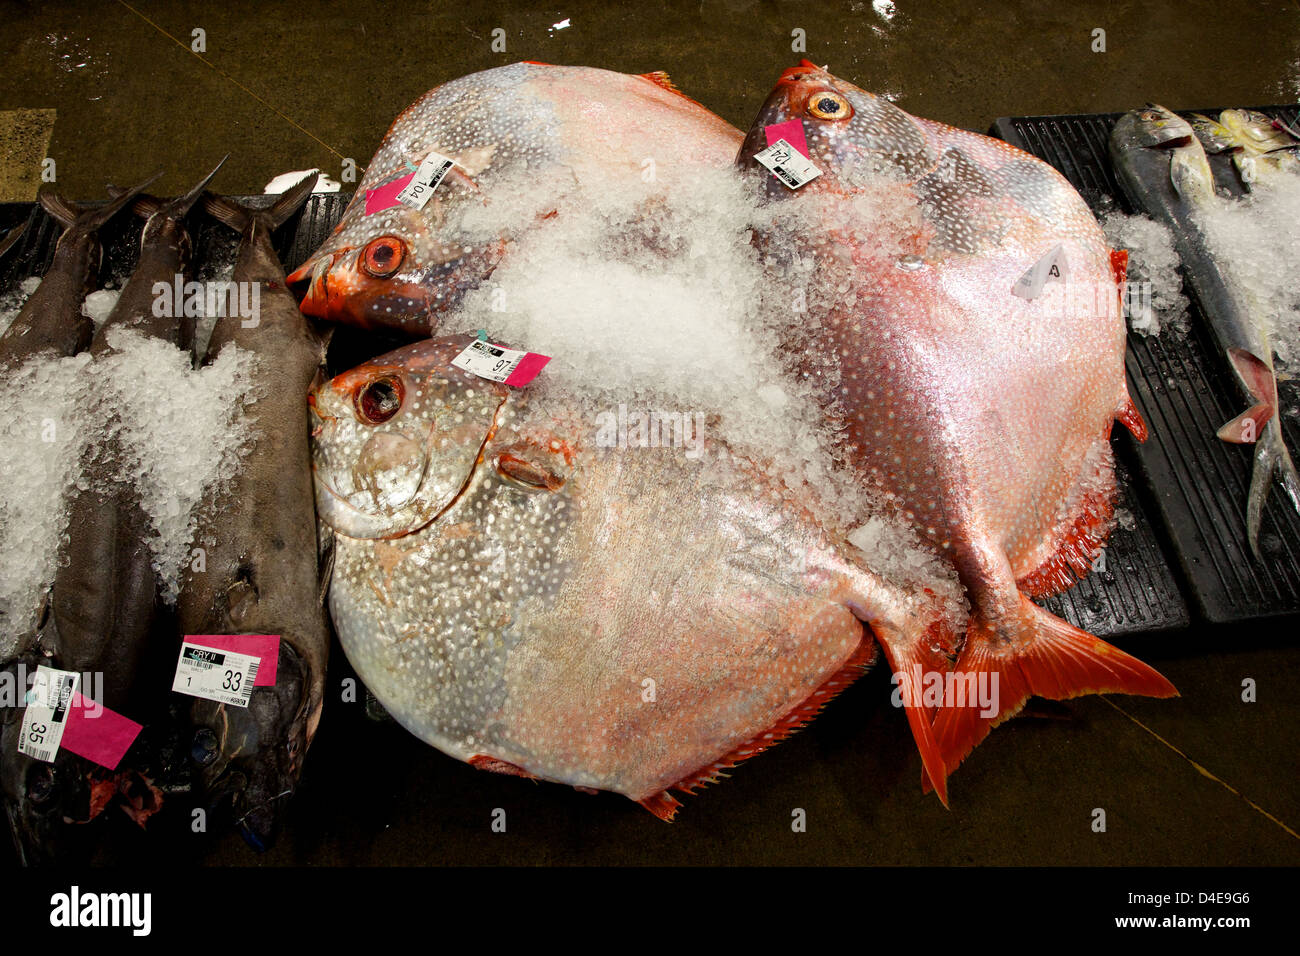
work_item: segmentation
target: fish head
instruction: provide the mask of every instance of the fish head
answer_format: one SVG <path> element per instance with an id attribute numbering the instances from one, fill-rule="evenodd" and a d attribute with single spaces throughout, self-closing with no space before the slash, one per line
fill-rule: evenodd
<path id="1" fill-rule="evenodd" d="M 282 827 L 287 807 L 301 777 L 302 761 L 318 716 L 320 701 L 313 702 L 313 677 L 289 640 L 281 640 L 275 685 L 255 688 L 245 709 L 200 698 L 195 700 L 191 709 L 193 732 L 190 756 L 206 802 L 211 810 L 229 805 L 236 827 L 249 845 L 260 851 L 271 847 Z"/>
<path id="2" fill-rule="evenodd" d="M 1143 108 L 1129 112 L 1117 122 L 1113 136 L 1116 145 L 1131 148 L 1170 148 L 1188 145 L 1195 137 L 1192 124 L 1167 108 L 1154 104 L 1149 104 Z"/>
<path id="3" fill-rule="evenodd" d="M 64 858 L 77 824 L 88 822 L 94 815 L 91 785 L 81 761 L 66 751 L 58 754 L 54 762 L 39 761 L 16 753 L 22 728 L 21 713 L 15 709 L 12 721 L 6 723 L 0 736 L 7 756 L 0 764 L 0 793 L 16 851 L 23 865 L 34 865 Z"/>
<path id="4" fill-rule="evenodd" d="M 754 155 L 767 147 L 767 126 L 799 120 L 805 135 L 808 156 L 823 174 L 798 191 L 850 191 L 866 185 L 883 174 L 912 180 L 934 166 L 935 155 L 913 117 L 882 97 L 863 90 L 804 59 L 799 66 L 786 70 L 765 102 L 743 143 L 736 164 L 744 169 L 755 166 Z M 767 177 L 766 190 L 771 199 L 792 194 L 773 177 Z"/>
<path id="5" fill-rule="evenodd" d="M 490 241 L 478 246 L 459 243 L 444 235 L 439 217 L 399 204 L 368 215 L 354 204 L 329 240 L 287 278 L 288 285 L 302 295 L 300 307 L 304 314 L 329 321 L 375 329 L 388 329 L 414 336 L 427 336 L 436 330 L 437 317 L 492 271 L 501 255 L 502 243 Z"/>
<path id="6" fill-rule="evenodd" d="M 508 396 L 508 386 L 475 376 L 450 363 L 475 337 L 459 335 L 416 343 L 388 353 L 316 387 L 307 397 L 311 411 L 313 468 L 318 514 L 334 531 L 352 538 L 371 539 L 402 537 L 426 526 L 453 502 L 469 480 L 495 427 L 497 414 Z"/>

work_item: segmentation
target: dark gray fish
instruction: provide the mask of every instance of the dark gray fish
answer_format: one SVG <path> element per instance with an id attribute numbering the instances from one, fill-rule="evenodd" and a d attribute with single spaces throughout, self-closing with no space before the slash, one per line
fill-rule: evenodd
<path id="1" fill-rule="evenodd" d="M 49 609 L 34 646 L 24 658 L 30 668 L 38 661 L 61 669 L 103 675 L 101 704 L 138 721 L 150 717 L 145 688 L 156 687 L 164 677 L 169 640 L 155 624 L 159 590 L 147 541 L 151 526 L 130 482 L 117 477 L 124 451 L 112 438 L 84 453 L 80 478 L 68 504 L 69 534 L 50 595 Z M 22 712 L 5 725 L 0 741 L 0 781 L 15 842 L 25 863 L 59 857 L 64 823 L 88 822 L 104 804 L 94 799 L 95 788 L 114 787 L 97 766 L 63 749 L 51 765 L 17 753 Z M 183 337 L 176 317 L 155 315 L 153 286 L 190 272 L 192 246 L 184 220 L 214 174 L 216 168 L 186 195 L 171 201 L 146 200 L 138 211 L 147 212 L 139 262 L 110 314 L 89 345 L 96 358 L 111 352 L 110 331 L 129 329 L 182 346 Z M 121 194 L 114 202 L 135 199 L 138 189 Z M 164 694 L 152 696 L 165 705 Z"/>
<path id="2" fill-rule="evenodd" d="M 1249 546 L 1260 557 L 1258 541 L 1263 509 L 1272 480 L 1277 479 L 1295 508 L 1300 512 L 1300 477 L 1285 443 L 1278 419 L 1278 399 L 1270 314 L 1249 283 L 1212 252 L 1204 224 L 1218 202 L 1215 179 L 1204 147 L 1187 121 L 1161 106 L 1151 105 L 1121 117 L 1110 137 L 1110 152 L 1120 186 L 1133 205 L 1170 228 L 1188 280 L 1251 407 L 1219 429 L 1218 438 L 1231 443 L 1255 444 L 1253 472 L 1246 507 L 1246 526 Z"/>
<path id="3" fill-rule="evenodd" d="M 286 288 L 284 269 L 272 246 L 271 233 L 300 209 L 317 180 L 311 174 L 266 209 L 251 209 L 212 195 L 204 201 L 207 212 L 242 234 L 232 281 L 259 286 L 259 309 L 254 326 L 235 314 L 218 319 L 207 353 L 210 361 L 229 345 L 256 353 L 252 402 L 245 407 L 254 425 L 254 443 L 239 472 L 205 503 L 196 539 L 206 548 L 205 570 L 187 569 L 178 600 L 179 623 L 184 634 L 279 634 L 281 639 L 276 685 L 255 689 L 247 709 L 196 698 L 192 705 L 193 757 L 205 796 L 212 806 L 230 800 L 238 827 L 249 844 L 262 850 L 274 840 L 302 770 L 302 761 L 320 720 L 330 636 L 320 593 L 317 533 L 308 434 L 308 391 L 324 361 L 325 343 Z"/>
<path id="4" fill-rule="evenodd" d="M 28 299 L 0 340 L 0 369 L 15 367 L 36 353 L 48 350 L 60 355 L 72 355 L 87 348 L 94 331 L 92 320 L 80 313 L 85 296 L 96 289 L 102 254 L 97 232 L 161 174 L 156 175 L 124 192 L 105 205 L 82 210 L 53 193 L 42 193 L 40 201 L 45 210 L 66 228 L 57 245 L 53 261 L 41 283 Z"/>

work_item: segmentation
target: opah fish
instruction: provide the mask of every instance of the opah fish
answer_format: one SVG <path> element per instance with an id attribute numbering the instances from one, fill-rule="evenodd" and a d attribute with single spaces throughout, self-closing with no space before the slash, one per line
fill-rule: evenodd
<path id="1" fill-rule="evenodd" d="M 1125 256 L 1112 253 L 1083 200 L 1051 167 L 999 141 L 914 116 L 806 61 L 784 73 L 747 135 L 737 163 L 761 173 L 768 197 L 824 213 L 821 227 L 770 231 L 767 244 L 812 258 L 814 280 L 853 284 L 852 294 L 825 296 L 822 348 L 840 360 L 824 401 L 845 428 L 844 461 L 866 483 L 895 496 L 905 517 L 957 571 L 973 609 L 956 672 L 999 677 L 1000 704 L 992 717 L 973 706 L 940 706 L 931 742 L 917 735 L 926 773 L 943 797 L 944 778 L 997 723 L 1015 714 L 1031 694 L 1059 699 L 1102 690 L 1168 696 L 1175 688 L 1143 663 L 1038 608 L 1029 598 L 1065 588 L 1088 569 L 1111 527 L 1114 480 L 1107 441 L 1116 418 L 1142 439 L 1146 428 L 1126 393 L 1123 362 L 1126 330 L 1118 307 Z M 822 174 L 794 192 L 754 161 L 772 137 L 805 139 L 807 155 Z M 919 648 L 880 633 L 880 642 L 895 671 L 907 672 Z"/>
<path id="2" fill-rule="evenodd" d="M 397 118 L 370 163 L 354 197 L 329 240 L 288 278 L 291 284 L 307 283 L 301 305 L 305 314 L 336 321 L 426 335 L 437 328 L 440 315 L 490 274 L 508 246 L 554 214 L 563 196 L 622 172 L 628 189 L 651 195 L 698 167 L 725 168 L 733 156 L 741 133 L 677 90 L 661 72 L 636 76 L 589 68 L 519 63 L 455 79 L 425 94 Z M 432 152 L 456 161 L 421 211 L 394 202 L 395 194 Z"/>
<path id="3" fill-rule="evenodd" d="M 852 547 L 833 539 L 798 497 L 767 477 L 759 463 L 721 454 L 716 445 L 698 462 L 671 448 L 625 450 L 596 447 L 590 410 L 560 394 L 531 395 L 471 375 L 449 364 L 473 337 L 455 336 L 410 345 L 337 377 L 312 391 L 313 453 L 318 511 L 336 535 L 329 603 L 336 632 L 363 681 L 401 724 L 442 751 L 481 768 L 622 793 L 667 819 L 679 805 L 671 790 L 689 792 L 792 732 L 873 660 L 872 633 L 894 644 L 909 640 L 955 654 L 950 634 L 924 594 L 908 594 L 854 564 Z"/>

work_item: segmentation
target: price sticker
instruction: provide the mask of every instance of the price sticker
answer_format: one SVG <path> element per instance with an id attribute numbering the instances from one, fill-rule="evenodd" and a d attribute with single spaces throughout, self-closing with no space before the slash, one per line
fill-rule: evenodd
<path id="1" fill-rule="evenodd" d="M 243 708 L 247 707 L 255 684 L 260 664 L 260 658 L 231 651 L 202 646 L 188 641 L 183 642 L 172 689 L 176 692 Z"/>
<path id="2" fill-rule="evenodd" d="M 527 385 L 550 360 L 549 357 L 534 353 L 506 348 L 481 340 L 474 340 L 452 360 L 451 364 L 482 378 L 515 386 Z"/>
<path id="3" fill-rule="evenodd" d="M 755 154 L 754 158 L 790 189 L 797 189 L 819 176 L 821 172 L 810 159 L 805 156 L 785 139 L 781 138 L 763 150 Z"/>
<path id="4" fill-rule="evenodd" d="M 449 158 L 432 151 L 422 162 L 414 175 L 404 188 L 395 196 L 399 203 L 418 210 L 423 209 L 437 187 L 455 163 Z"/>
<path id="5" fill-rule="evenodd" d="M 80 673 L 42 666 L 37 668 L 32 687 L 27 693 L 25 700 L 26 707 L 21 728 L 19 752 L 38 760 L 52 762 L 58 752 L 67 724 L 73 698 L 80 681 Z"/>

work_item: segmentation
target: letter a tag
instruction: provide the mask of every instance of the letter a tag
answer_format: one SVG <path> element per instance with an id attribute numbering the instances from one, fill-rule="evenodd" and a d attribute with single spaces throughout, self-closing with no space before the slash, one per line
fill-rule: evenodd
<path id="1" fill-rule="evenodd" d="M 1017 281 L 1012 290 L 1013 294 L 1028 300 L 1033 300 L 1040 295 L 1046 283 L 1050 281 L 1063 282 L 1070 275 L 1063 245 L 1059 244 L 1053 248 Z"/>

